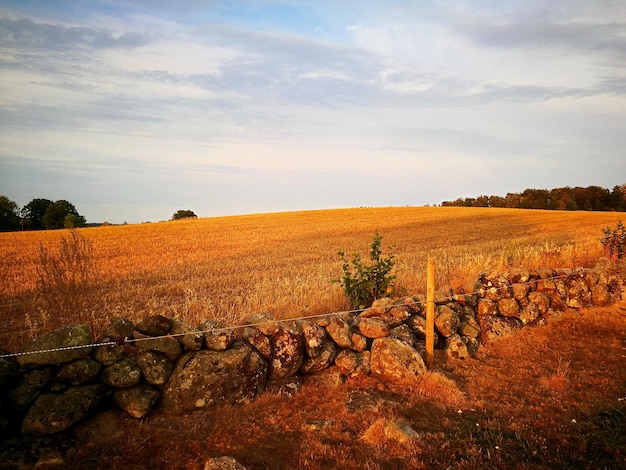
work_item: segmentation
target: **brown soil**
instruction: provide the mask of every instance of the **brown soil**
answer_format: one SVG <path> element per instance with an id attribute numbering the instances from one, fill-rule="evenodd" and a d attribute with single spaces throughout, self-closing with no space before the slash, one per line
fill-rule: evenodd
<path id="1" fill-rule="evenodd" d="M 337 388 L 316 379 L 305 381 L 301 392 L 292 397 L 264 394 L 252 404 L 202 411 L 189 416 L 167 416 L 155 411 L 145 420 L 135 420 L 114 409 L 103 412 L 56 436 L 45 438 L 24 437 L 0 443 L 0 468 L 77 469 L 201 469 L 210 457 L 231 456 L 250 469 L 419 469 L 423 468 L 482 469 L 552 469 L 556 468 L 597 469 L 626 468 L 626 301 L 608 307 L 583 310 L 550 321 L 547 326 L 523 329 L 516 337 L 483 346 L 473 360 L 457 361 L 435 356 L 435 370 L 413 387 L 395 388 L 368 378 L 352 379 Z M 408 443 L 382 432 L 384 422 L 402 422 L 418 433 Z"/>

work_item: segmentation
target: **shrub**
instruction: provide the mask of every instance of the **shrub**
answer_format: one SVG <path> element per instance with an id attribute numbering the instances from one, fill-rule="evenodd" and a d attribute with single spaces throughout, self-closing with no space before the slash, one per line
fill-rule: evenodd
<path id="1" fill-rule="evenodd" d="M 606 256 L 613 261 L 616 261 L 624 256 L 626 239 L 626 231 L 621 220 L 617 222 L 615 230 L 608 226 L 603 229 L 603 236 L 600 240 L 603 246 L 604 250 Z"/>
<path id="2" fill-rule="evenodd" d="M 374 300 L 393 293 L 395 289 L 394 283 L 396 276 L 390 274 L 395 264 L 393 253 L 383 258 L 381 247 L 382 236 L 376 233 L 370 246 L 369 258 L 371 262 L 368 266 L 363 263 L 361 256 L 357 253 L 353 254 L 350 262 L 342 249 L 337 252 L 343 263 L 342 268 L 343 274 L 341 278 L 332 280 L 333 283 L 340 283 L 345 294 L 355 308 L 362 309 L 372 304 Z"/>

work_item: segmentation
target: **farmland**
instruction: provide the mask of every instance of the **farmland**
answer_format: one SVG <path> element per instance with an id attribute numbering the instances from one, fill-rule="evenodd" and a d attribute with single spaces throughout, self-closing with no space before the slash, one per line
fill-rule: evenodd
<path id="1" fill-rule="evenodd" d="M 125 316 L 132 320 L 158 313 L 167 313 L 196 324 L 203 319 L 218 319 L 235 323 L 245 316 L 265 310 L 280 318 L 320 314 L 350 308 L 339 285 L 329 282 L 341 275 L 337 250 L 360 253 L 366 258 L 373 234 L 381 233 L 384 253 L 395 253 L 397 284 L 409 293 L 424 292 L 427 257 L 435 258 L 437 284 L 458 287 L 484 270 L 502 272 L 510 267 L 559 267 L 590 266 L 603 253 L 599 240 L 603 226 L 613 226 L 621 218 L 619 213 L 437 207 L 402 207 L 398 208 L 366 208 L 262 214 L 80 229 L 78 233 L 92 248 L 87 260 L 89 275 L 80 280 L 69 307 L 57 297 L 44 296 L 46 267 L 42 265 L 41 248 L 51 256 L 59 256 L 61 241 L 70 239 L 68 230 L 0 233 L 1 317 L 0 345 L 6 348 L 16 347 L 15 332 L 22 340 L 68 322 L 92 321 L 96 335 L 111 316 Z"/>
<path id="2" fill-rule="evenodd" d="M 207 458 L 229 455 L 252 469 L 514 468 L 519 469 L 577 468 L 620 468 L 626 464 L 626 372 L 623 367 L 626 350 L 626 302 L 569 313 L 543 327 L 525 328 L 511 339 L 482 346 L 474 358 L 464 361 L 448 360 L 437 350 L 433 368 L 409 390 L 364 377 L 349 378 L 342 386 L 307 379 L 293 398 L 266 393 L 248 405 L 209 408 L 187 416 L 170 416 L 157 411 L 139 421 L 116 409 L 100 413 L 51 438 L 22 437 L 0 442 L 0 468 L 107 468 L 202 469 Z M 280 318 L 319 314 L 351 308 L 338 285 L 329 281 L 342 275 L 337 250 L 366 254 L 374 232 L 383 235 L 383 248 L 396 255 L 398 284 L 411 293 L 425 292 L 426 259 L 435 258 L 437 284 L 458 287 L 484 270 L 503 272 L 511 267 L 590 266 L 602 255 L 601 230 L 620 221 L 620 213 L 535 211 L 503 209 L 406 207 L 279 213 L 61 231 L 0 233 L 2 286 L 0 348 L 14 350 L 27 339 L 62 324 L 89 321 L 97 332 L 114 315 L 137 320 L 154 313 L 172 314 L 195 324 L 207 317 L 235 323 L 249 314 L 267 310 Z M 74 246 L 81 253 L 67 265 L 85 269 L 69 291 L 55 292 L 57 278 L 49 259 L 69 259 Z M 419 437 L 406 444 L 388 437 L 384 426 L 400 422 L 414 430 Z"/>

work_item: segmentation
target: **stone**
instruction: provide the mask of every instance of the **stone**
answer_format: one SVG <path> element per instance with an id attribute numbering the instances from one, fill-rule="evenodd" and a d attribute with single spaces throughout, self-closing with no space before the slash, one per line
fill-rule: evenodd
<path id="1" fill-rule="evenodd" d="M 537 281 L 535 291 L 549 295 L 554 294 L 557 288 L 554 280 L 550 279 L 541 279 Z"/>
<path id="2" fill-rule="evenodd" d="M 416 379 L 426 371 L 426 367 L 422 358 L 418 351 L 412 348 L 402 341 L 394 338 L 386 337 L 384 338 L 378 338 L 373 341 L 370 359 L 371 373 L 383 381 L 388 381 L 400 384 L 414 384 Z"/>
<path id="3" fill-rule="evenodd" d="M 268 366 L 256 350 L 246 343 L 238 342 L 230 348 L 224 351 L 201 350 L 195 353 L 186 361 L 179 361 L 163 390 L 160 409 L 164 411 L 179 414 L 189 413 L 201 408 L 226 404 L 250 403 L 264 390 L 268 372 Z"/>
<path id="4" fill-rule="evenodd" d="M 121 343 L 128 339 L 132 338 L 135 327 L 131 321 L 125 318 L 121 317 L 113 317 L 110 322 L 105 329 L 103 333 L 103 338 L 117 342 Z"/>
<path id="5" fill-rule="evenodd" d="M 402 324 L 392 329 L 389 333 L 389 337 L 393 338 L 398 339 L 402 341 L 413 348 L 417 350 L 418 348 L 418 341 L 416 336 L 407 324 Z"/>
<path id="6" fill-rule="evenodd" d="M 457 332 L 460 321 L 460 317 L 453 304 L 447 304 L 445 305 L 437 305 L 435 313 L 435 326 L 439 334 L 445 337 L 448 337 Z"/>
<path id="7" fill-rule="evenodd" d="M 281 328 L 281 326 L 279 322 L 275 320 L 273 316 L 269 313 L 261 313 L 250 317 L 245 320 L 245 325 L 249 326 L 253 326 L 266 336 L 270 336 L 277 333 Z"/>
<path id="8" fill-rule="evenodd" d="M 611 294 L 608 285 L 604 284 L 595 284 L 591 289 L 591 301 L 593 305 L 598 306 L 604 306 L 608 305 L 611 301 Z"/>
<path id="9" fill-rule="evenodd" d="M 335 360 L 335 364 L 344 376 L 349 376 L 357 369 L 358 363 L 357 355 L 354 351 L 347 349 L 343 349 L 336 355 Z"/>
<path id="10" fill-rule="evenodd" d="M 385 446 L 387 442 L 391 441 L 404 446 L 411 446 L 412 442 L 420 438 L 420 435 L 409 425 L 401 421 L 395 420 L 389 420 L 385 418 L 379 418 L 361 435 L 361 440 L 370 445 L 379 448 Z"/>
<path id="11" fill-rule="evenodd" d="M 80 385 L 89 383 L 94 381 L 98 378 L 102 365 L 95 360 L 88 358 L 82 358 L 71 362 L 61 365 L 58 370 L 54 378 L 55 380 L 69 383 L 71 385 Z"/>
<path id="12" fill-rule="evenodd" d="M 357 361 L 355 370 L 350 374 L 350 377 L 366 376 L 371 374 L 371 354 L 369 350 L 366 350 L 361 352 L 356 353 L 356 357 Z"/>
<path id="13" fill-rule="evenodd" d="M 510 336 L 518 332 L 523 327 L 523 323 L 521 319 L 514 317 L 504 317 L 497 315 L 483 315 L 479 320 L 481 327 L 481 333 L 480 338 L 481 342 L 485 344 L 498 339 Z"/>
<path id="14" fill-rule="evenodd" d="M 551 306 L 551 301 L 549 296 L 542 292 L 538 291 L 533 292 L 529 293 L 528 298 L 529 302 L 535 303 L 538 307 L 541 314 L 545 315 Z"/>
<path id="15" fill-rule="evenodd" d="M 282 379 L 295 375 L 302 365 L 304 360 L 304 337 L 303 333 L 285 328 L 269 337 L 272 350 L 272 355 L 269 362 L 268 378 L 272 380 Z"/>
<path id="16" fill-rule="evenodd" d="M 118 344 L 111 342 L 114 340 L 105 337 L 100 341 L 103 343 L 109 343 L 102 346 L 95 347 L 92 355 L 95 360 L 104 366 L 108 366 L 113 364 L 121 360 L 124 356 L 123 352 L 121 348 Z"/>
<path id="17" fill-rule="evenodd" d="M 115 390 L 113 395 L 115 404 L 133 418 L 141 419 L 147 416 L 159 398 L 161 393 L 149 384 L 140 384 L 135 386 L 127 388 Z"/>
<path id="18" fill-rule="evenodd" d="M 104 384 L 117 388 L 124 388 L 137 385 L 141 381 L 142 375 L 141 370 L 135 359 L 126 356 L 124 359 L 112 365 L 107 367 L 102 371 L 101 380 Z"/>
<path id="19" fill-rule="evenodd" d="M 498 313 L 497 308 L 497 304 L 493 300 L 485 299 L 479 299 L 477 306 L 477 318 L 480 319 L 480 317 L 487 315 L 495 315 Z"/>
<path id="20" fill-rule="evenodd" d="M 540 317 L 542 313 L 539 305 L 533 301 L 529 301 L 522 309 L 520 317 L 524 325 L 531 325 L 535 323 Z M 548 310 L 546 310 L 547 315 Z"/>
<path id="21" fill-rule="evenodd" d="M 572 279 L 568 283 L 568 294 L 569 298 L 568 305 L 569 307 L 578 308 L 582 308 L 590 304 L 591 298 L 591 293 L 586 283 L 582 278 L 577 277 Z"/>
<path id="22" fill-rule="evenodd" d="M 43 394 L 38 397 L 27 413 L 22 423 L 21 429 L 23 434 L 44 435 L 53 434 L 64 430 L 88 416 L 97 408 L 106 395 L 106 387 L 100 384 L 72 387 L 59 394 Z"/>
<path id="23" fill-rule="evenodd" d="M 385 316 L 385 320 L 391 328 L 400 325 L 411 316 L 408 308 L 404 306 L 400 305 L 395 305 L 388 309 Z"/>
<path id="24" fill-rule="evenodd" d="M 310 358 L 314 358 L 322 352 L 327 335 L 326 330 L 320 325 L 305 321 L 300 324 L 304 335 L 306 355 Z"/>
<path id="25" fill-rule="evenodd" d="M 242 337 L 244 341 L 254 347 L 257 351 L 265 360 L 269 360 L 272 354 L 272 347 L 269 338 L 260 331 L 254 327 L 250 327 L 248 326 L 243 329 Z"/>
<path id="26" fill-rule="evenodd" d="M 352 333 L 350 349 L 357 352 L 361 352 L 365 350 L 366 349 L 368 344 L 367 339 L 366 337 L 358 333 Z"/>
<path id="27" fill-rule="evenodd" d="M 529 284 L 523 284 L 515 283 L 517 284 L 512 284 L 511 288 L 513 296 L 513 298 L 519 301 L 526 298 L 529 292 L 530 292 L 530 288 Z"/>
<path id="28" fill-rule="evenodd" d="M 222 322 L 210 320 L 205 320 L 198 325 L 199 330 L 204 333 L 205 347 L 210 350 L 221 351 L 226 349 L 236 342 L 236 336 L 234 330 L 224 323 Z"/>
<path id="29" fill-rule="evenodd" d="M 21 412 L 26 410 L 44 390 L 46 386 L 50 383 L 53 377 L 53 370 L 50 368 L 37 368 L 39 369 L 28 370 L 23 373 L 14 387 L 8 390 L 7 395 L 15 411 Z"/>
<path id="30" fill-rule="evenodd" d="M 410 315 L 419 315 L 423 313 L 423 304 L 417 296 L 405 296 L 398 299 L 393 305 L 399 305 L 405 307 L 408 311 Z"/>
<path id="31" fill-rule="evenodd" d="M 426 336 L 426 319 L 420 316 L 413 316 L 404 323 L 408 326 L 415 335 L 418 341 L 425 340 Z M 434 343 L 436 346 L 439 342 L 439 336 L 436 330 L 434 332 Z"/>
<path id="32" fill-rule="evenodd" d="M 322 340 L 320 352 L 314 357 L 310 357 L 308 356 L 304 358 L 303 363 L 299 371 L 304 374 L 309 374 L 321 371 L 331 366 L 335 360 L 336 352 L 336 344 L 327 338 Z"/>
<path id="33" fill-rule="evenodd" d="M 174 368 L 174 362 L 164 354 L 156 351 L 143 351 L 137 355 L 136 360 L 141 372 L 147 383 L 159 386 L 165 384 L 169 378 Z"/>
<path id="34" fill-rule="evenodd" d="M 167 335 L 171 332 L 172 326 L 172 319 L 159 314 L 156 314 L 145 318 L 135 325 L 135 329 L 144 335 L 155 337 Z"/>
<path id="35" fill-rule="evenodd" d="M 388 336 L 390 329 L 389 324 L 379 318 L 375 317 L 359 317 L 358 328 L 362 335 L 368 338 L 377 338 L 381 337 Z"/>
<path id="36" fill-rule="evenodd" d="M 350 348 L 352 341 L 352 333 L 351 328 L 349 322 L 339 317 L 332 317 L 330 324 L 326 328 L 327 333 L 336 344 L 341 348 Z"/>
<path id="37" fill-rule="evenodd" d="M 498 310 L 500 315 L 508 317 L 519 317 L 520 313 L 520 307 L 517 301 L 513 298 L 505 298 L 497 301 Z"/>
<path id="38" fill-rule="evenodd" d="M 462 360 L 468 359 L 470 356 L 466 343 L 464 342 L 458 334 L 454 334 L 446 339 L 446 356 L 450 358 Z"/>
<path id="39" fill-rule="evenodd" d="M 474 338 L 475 339 L 479 337 L 480 333 L 480 327 L 468 321 L 462 321 L 459 326 L 458 333 L 463 336 L 470 338 Z"/>
<path id="40" fill-rule="evenodd" d="M 184 350 L 189 350 L 196 351 L 201 349 L 204 343 L 204 335 L 198 329 L 186 322 L 178 319 L 172 319 L 172 327 L 170 333 L 173 336 L 180 342 Z"/>
<path id="41" fill-rule="evenodd" d="M 146 336 L 138 331 L 133 332 L 133 344 L 139 348 L 146 350 L 162 352 L 172 360 L 176 360 L 182 353 L 182 348 L 181 343 L 171 336 L 157 337 Z"/>
<path id="42" fill-rule="evenodd" d="M 213 458 L 207 460 L 204 465 L 203 470 L 247 470 L 247 468 L 241 464 L 235 459 L 232 457 L 225 456 L 221 457 Z"/>
<path id="43" fill-rule="evenodd" d="M 65 362 L 69 362 L 82 357 L 86 357 L 91 353 L 93 340 L 90 329 L 87 325 L 68 325 L 47 333 L 26 343 L 20 350 L 20 354 L 25 354 L 17 357 L 18 365 L 22 368 L 34 368 L 43 366 L 60 364 Z"/>

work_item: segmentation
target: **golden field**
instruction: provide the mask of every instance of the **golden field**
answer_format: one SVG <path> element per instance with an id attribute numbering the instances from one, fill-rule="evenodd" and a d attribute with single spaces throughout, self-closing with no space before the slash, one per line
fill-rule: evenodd
<path id="1" fill-rule="evenodd" d="M 411 294 L 424 292 L 427 257 L 435 258 L 437 285 L 460 286 L 484 270 L 503 272 L 511 266 L 538 267 L 542 266 L 561 267 L 590 266 L 603 254 L 600 239 L 603 227 L 615 225 L 622 217 L 621 213 L 548 211 L 511 209 L 440 207 L 391 207 L 328 210 L 263 214 L 80 229 L 78 233 L 92 244 L 91 265 L 94 273 L 76 295 L 83 297 L 79 311 L 61 311 L 60 304 L 42 298 L 38 272 L 42 271 L 40 246 L 53 255 L 58 254 L 61 239 L 69 236 L 69 230 L 0 233 L 0 312 L 3 326 L 0 332 L 0 347 L 14 346 L 15 333 L 19 332 L 22 340 L 58 325 L 90 318 L 97 332 L 111 316 L 124 316 L 135 320 L 157 312 L 173 315 L 195 324 L 206 318 L 221 319 L 233 323 L 254 313 L 268 311 L 281 318 L 320 314 L 351 308 L 339 285 L 330 281 L 341 276 L 341 264 L 337 255 L 339 249 L 366 257 L 375 232 L 382 234 L 383 254 L 396 254 L 397 284 Z"/>

